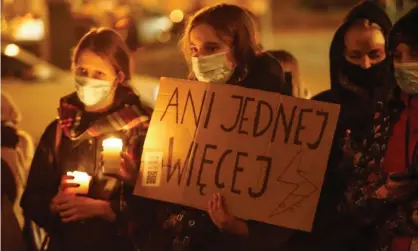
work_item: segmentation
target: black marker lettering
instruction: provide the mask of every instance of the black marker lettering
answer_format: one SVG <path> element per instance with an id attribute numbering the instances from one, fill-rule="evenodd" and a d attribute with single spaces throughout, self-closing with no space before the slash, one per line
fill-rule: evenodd
<path id="1" fill-rule="evenodd" d="M 225 185 L 224 183 L 220 183 L 219 178 L 221 170 L 222 165 L 224 161 L 227 156 L 228 155 L 232 153 L 232 150 L 226 150 L 221 156 L 218 163 L 215 174 L 215 185 L 216 185 L 218 189 L 222 189 L 226 186 Z"/>
<path id="2" fill-rule="evenodd" d="M 243 130 L 242 129 L 243 123 L 244 121 L 248 121 L 248 119 L 245 115 L 247 108 L 248 101 L 249 102 L 254 102 L 255 100 L 254 98 L 246 97 L 244 102 L 243 107 L 241 118 L 238 131 L 239 134 L 243 134 L 248 135 L 248 132 Z"/>
<path id="3" fill-rule="evenodd" d="M 201 178 L 203 170 L 204 165 L 207 164 L 213 164 L 213 160 L 206 159 L 206 157 L 208 149 L 217 149 L 217 146 L 208 144 L 209 145 L 205 145 L 203 153 L 202 160 L 200 167 L 199 174 L 198 172 L 197 186 L 201 187 L 200 188 L 200 191 L 199 189 L 201 195 L 205 195 L 205 192 L 204 194 L 203 189 L 208 185 L 206 184 L 201 183 Z"/>
<path id="4" fill-rule="evenodd" d="M 249 196 L 252 198 L 257 198 L 262 196 L 265 192 L 267 188 L 270 174 L 271 169 L 272 165 L 272 159 L 271 157 L 261 156 L 257 156 L 257 160 L 259 161 L 263 161 L 267 162 L 266 170 L 262 187 L 260 191 L 258 192 L 254 192 L 252 188 L 249 188 Z"/>
<path id="5" fill-rule="evenodd" d="M 169 107 L 171 106 L 175 106 L 176 108 L 176 124 L 178 124 L 178 92 L 178 88 L 176 88 L 173 93 L 169 101 L 169 102 L 166 107 L 164 112 L 160 119 L 160 121 L 162 121 L 167 112 Z M 170 103 L 172 102 L 175 97 L 175 103 Z"/>
<path id="6" fill-rule="evenodd" d="M 183 169 L 181 163 L 180 159 L 177 160 L 173 168 L 173 153 L 174 137 L 171 137 L 169 141 L 169 146 L 168 161 L 167 168 L 168 166 L 167 177 L 167 183 L 169 183 L 175 171 L 177 170 L 178 176 L 178 185 L 180 186 L 185 169 L 186 170 L 191 153 L 193 148 L 194 143 L 193 140 L 190 144 L 188 152 L 185 160 L 183 164 Z"/>
<path id="7" fill-rule="evenodd" d="M 270 126 L 273 119 L 273 110 L 269 103 L 261 100 L 258 102 L 256 114 L 254 122 L 253 132 L 253 136 L 256 137 L 263 135 L 268 129 Z M 262 112 L 262 108 L 263 106 L 267 108 L 268 108 L 269 114 L 269 121 L 264 128 L 259 131 L 258 132 L 259 127 L 260 119 Z"/>
<path id="8" fill-rule="evenodd" d="M 299 115 L 299 119 L 295 134 L 294 143 L 296 145 L 301 145 L 302 143 L 299 138 L 300 134 L 300 132 L 306 128 L 303 124 L 303 117 L 304 113 L 313 112 L 313 109 L 309 108 L 310 109 L 301 109 Z"/>
<path id="9" fill-rule="evenodd" d="M 192 151 L 191 162 L 189 172 L 187 183 L 187 186 L 190 186 L 192 176 L 194 165 L 196 154 L 196 152 L 198 148 L 198 144 L 196 141 L 195 146 L 193 152 Z"/>
<path id="10" fill-rule="evenodd" d="M 277 130 L 278 126 L 279 119 L 282 118 L 282 122 L 284 129 L 285 135 L 285 139 L 284 141 L 287 145 L 290 136 L 291 130 L 293 123 L 295 115 L 295 112 L 297 108 L 297 106 L 295 105 L 292 110 L 290 121 L 287 123 L 283 104 L 280 104 L 279 109 L 274 126 L 272 135 L 271 142 L 274 142 L 275 140 Z"/>
<path id="11" fill-rule="evenodd" d="M 186 100 L 186 103 L 184 107 L 183 114 L 182 118 L 180 123 L 183 124 L 183 123 L 187 109 L 189 103 L 189 101 L 191 105 L 194 118 L 196 127 L 197 127 L 200 121 L 201 116 L 203 108 L 205 102 L 206 94 L 207 92 L 205 91 L 202 99 L 201 106 L 199 113 L 200 114 L 196 114 L 196 111 L 192 95 L 192 94 L 189 88 Z"/>
<path id="12" fill-rule="evenodd" d="M 329 112 L 317 111 L 317 116 L 323 116 L 324 118 L 319 136 L 316 142 L 312 143 L 307 143 L 308 147 L 311 149 L 317 149 L 319 146 L 323 138 L 324 134 L 328 122 L 329 116 Z"/>
<path id="13" fill-rule="evenodd" d="M 212 110 L 214 101 L 215 99 L 215 93 L 212 93 L 210 102 L 208 107 L 208 111 L 206 116 L 206 120 L 204 126 L 204 128 L 207 128 L 209 123 Z"/>
<path id="14" fill-rule="evenodd" d="M 238 172 L 243 172 L 244 169 L 241 167 L 239 167 L 239 162 L 240 156 L 244 156 L 246 157 L 249 155 L 246 153 L 242 152 L 238 152 L 237 155 L 235 162 L 235 166 L 233 176 L 231 190 L 232 193 L 238 194 L 242 193 L 240 192 L 242 191 L 235 188 Z"/>
<path id="15" fill-rule="evenodd" d="M 229 132 L 233 131 L 236 126 L 238 125 L 239 119 L 240 118 L 243 104 L 243 96 L 240 96 L 232 95 L 232 99 L 238 99 L 240 100 L 239 107 L 236 118 L 235 123 L 229 128 L 227 128 L 223 125 L 221 125 L 221 127 L 225 132 Z"/>

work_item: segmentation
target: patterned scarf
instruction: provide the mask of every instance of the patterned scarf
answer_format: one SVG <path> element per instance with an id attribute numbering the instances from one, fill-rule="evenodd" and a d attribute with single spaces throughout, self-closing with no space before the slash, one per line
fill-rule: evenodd
<path id="1" fill-rule="evenodd" d="M 71 94 L 61 99 L 59 110 L 59 120 L 62 130 L 67 137 L 77 144 L 87 139 L 99 136 L 103 134 L 135 128 L 147 129 L 149 125 L 150 117 L 146 111 L 141 106 L 138 96 L 137 97 L 129 87 L 119 87 L 116 93 L 114 103 L 110 110 L 105 113 L 105 116 L 101 116 L 94 120 L 87 126 L 81 123 L 82 119 L 86 114 L 83 108 L 83 106 L 78 99 L 76 93 Z"/>

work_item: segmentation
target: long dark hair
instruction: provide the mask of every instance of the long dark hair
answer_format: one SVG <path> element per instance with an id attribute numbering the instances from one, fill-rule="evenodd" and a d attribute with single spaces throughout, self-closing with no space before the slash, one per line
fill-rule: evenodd
<path id="1" fill-rule="evenodd" d="M 235 5 L 225 4 L 219 4 L 204 8 L 195 13 L 188 21 L 182 38 L 180 42 L 180 45 L 186 60 L 190 66 L 191 51 L 190 53 L 189 39 L 191 30 L 195 27 L 201 24 L 206 24 L 211 26 L 215 31 L 219 38 L 230 44 L 233 49 L 233 54 L 237 62 L 237 66 L 234 74 L 232 78 L 236 80 L 245 78 L 249 68 L 250 68 L 256 57 L 261 52 L 256 42 L 254 23 L 252 18 L 248 11 Z M 194 77 L 193 72 L 190 70 L 189 78 L 193 79 Z"/>

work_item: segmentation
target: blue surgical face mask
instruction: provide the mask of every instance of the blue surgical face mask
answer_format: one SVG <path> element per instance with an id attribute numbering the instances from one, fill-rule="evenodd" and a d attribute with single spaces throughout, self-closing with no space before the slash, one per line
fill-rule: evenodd
<path id="1" fill-rule="evenodd" d="M 202 82 L 215 83 L 225 83 L 229 80 L 233 73 L 235 69 L 229 69 L 227 62 L 226 52 L 218 53 L 206 56 L 196 57 L 192 57 L 191 61 L 192 67 L 193 72 L 198 80 Z"/>
<path id="2" fill-rule="evenodd" d="M 418 95 L 418 62 L 411 62 L 409 63 L 396 63 L 395 66 L 395 77 L 397 81 L 398 86 L 400 87 L 403 92 L 409 95 Z"/>
<path id="3" fill-rule="evenodd" d="M 111 93 L 112 89 L 112 83 L 107 81 L 90 78 L 78 76 L 75 78 L 77 94 L 80 100 L 87 106 L 92 106 L 97 104 L 108 98 Z"/>

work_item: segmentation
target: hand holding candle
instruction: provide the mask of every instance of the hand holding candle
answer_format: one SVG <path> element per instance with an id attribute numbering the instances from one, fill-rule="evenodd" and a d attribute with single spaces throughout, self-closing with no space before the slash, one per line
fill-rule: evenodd
<path id="1" fill-rule="evenodd" d="M 103 172 L 106 174 L 117 174 L 120 172 L 121 164 L 121 154 L 123 146 L 123 143 L 121 139 L 117 138 L 109 138 L 104 140 L 102 144 L 103 148 L 102 156 L 103 158 Z"/>
<path id="2" fill-rule="evenodd" d="M 132 186 L 135 185 L 137 178 L 138 171 L 136 162 L 126 153 L 122 152 L 120 156 L 122 158 L 120 171 L 116 173 L 105 173 L 106 176 L 112 177 Z"/>
<path id="3" fill-rule="evenodd" d="M 73 172 L 69 171 L 68 173 L 67 171 L 67 176 L 71 176 L 75 178 L 73 179 L 66 179 L 65 183 L 71 183 L 80 185 L 77 187 L 69 187 L 65 190 L 69 193 L 78 194 L 84 194 L 82 195 L 88 194 L 90 182 L 91 180 L 91 176 L 84 172 L 74 171 Z"/>

